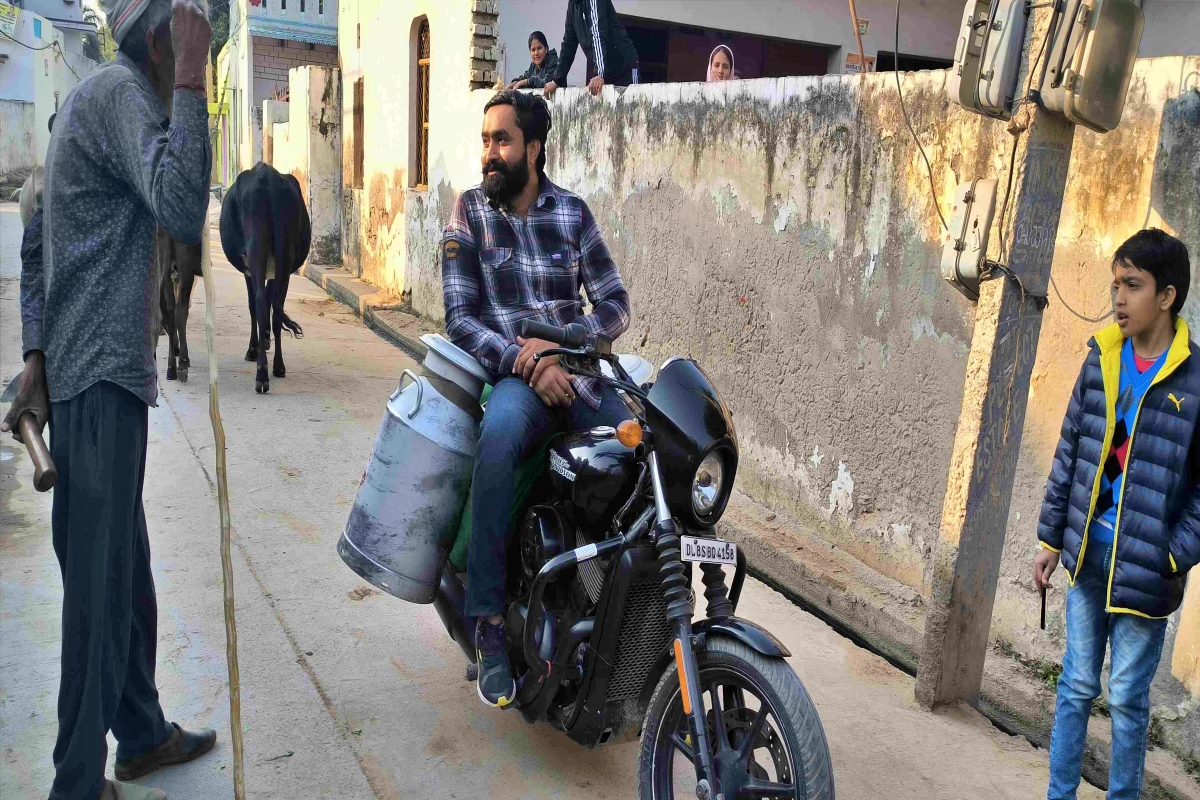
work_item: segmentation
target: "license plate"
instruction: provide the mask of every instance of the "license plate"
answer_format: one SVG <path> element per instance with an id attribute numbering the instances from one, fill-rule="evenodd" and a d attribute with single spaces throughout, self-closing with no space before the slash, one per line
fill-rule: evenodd
<path id="1" fill-rule="evenodd" d="M 736 544 L 720 540 L 686 536 L 681 536 L 681 551 L 683 560 L 695 563 L 712 563 L 736 566 Z"/>

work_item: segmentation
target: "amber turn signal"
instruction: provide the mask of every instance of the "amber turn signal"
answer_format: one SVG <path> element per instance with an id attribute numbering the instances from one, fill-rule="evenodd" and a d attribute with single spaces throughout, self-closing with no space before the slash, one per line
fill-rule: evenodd
<path id="1" fill-rule="evenodd" d="M 641 444 L 643 440 L 643 429 L 637 421 L 633 420 L 626 420 L 617 427 L 617 439 L 623 445 L 630 448 L 634 448 Z"/>

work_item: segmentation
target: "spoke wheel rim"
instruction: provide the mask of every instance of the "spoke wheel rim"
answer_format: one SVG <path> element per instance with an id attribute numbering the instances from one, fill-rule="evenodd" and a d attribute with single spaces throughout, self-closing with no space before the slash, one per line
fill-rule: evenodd
<path id="1" fill-rule="evenodd" d="M 728 800 L 747 800 L 770 797 L 805 797 L 801 778 L 794 766 L 796 761 L 786 737 L 782 735 L 779 711 L 752 678 L 733 668 L 722 665 L 700 669 L 700 685 L 705 703 L 708 738 L 722 790 Z M 682 766 L 691 776 L 689 786 L 694 786 L 695 743 L 690 735 L 679 692 L 677 688 L 658 730 L 654 753 L 654 795 L 661 800 L 694 797 L 694 789 L 676 792 L 676 784 Z M 724 734 L 715 726 L 714 694 L 720 707 Z M 744 748 L 747 739 L 753 733 L 754 739 L 749 748 Z M 752 696 L 757 708 L 747 703 Z"/>

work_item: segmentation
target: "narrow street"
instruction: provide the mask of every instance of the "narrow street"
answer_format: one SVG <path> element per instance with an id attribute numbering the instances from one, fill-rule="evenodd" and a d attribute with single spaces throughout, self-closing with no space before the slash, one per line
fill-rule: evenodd
<path id="1" fill-rule="evenodd" d="M 304 278 L 292 279 L 288 311 L 304 328 L 304 339 L 283 338 L 287 378 L 272 380 L 268 396 L 254 394 L 254 365 L 242 360 L 250 331 L 243 280 L 222 257 L 215 224 L 211 229 L 216 280 L 221 409 L 227 437 L 247 787 L 249 798 L 634 798 L 638 742 L 586 751 L 546 725 L 528 727 L 517 713 L 486 710 L 465 678 L 465 662 L 431 607 L 410 605 L 372 590 L 343 565 L 334 548 L 354 498 L 386 398 L 411 360 Z M 791 662 L 816 702 L 830 742 L 840 798 L 1000 799 L 1044 796 L 1047 754 L 996 729 L 969 707 L 928 714 L 915 705 L 911 678 L 843 637 L 762 585 L 749 579 L 739 612 L 774 632 L 794 653 Z M 204 287 L 197 282 L 189 332 L 192 365 L 189 384 L 162 382 L 159 407 L 150 411 L 151 435 L 145 492 L 159 602 L 158 678 L 167 718 L 219 730 L 217 752 L 192 764 L 166 769 L 143 780 L 179 800 L 233 797 L 212 431 L 209 423 Z M 53 773 L 61 582 L 49 535 L 51 495 L 34 493 L 25 449 L 5 436 L 0 453 L 0 798 L 45 798 Z M 20 370 L 19 217 L 15 204 L 0 205 L 0 376 L 5 382 Z M 1085 783 L 1079 797 L 1100 799 L 1102 793 Z"/>

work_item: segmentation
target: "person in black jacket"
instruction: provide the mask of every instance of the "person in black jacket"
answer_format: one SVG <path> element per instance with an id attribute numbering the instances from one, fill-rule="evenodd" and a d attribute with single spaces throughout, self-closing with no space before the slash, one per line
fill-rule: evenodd
<path id="1" fill-rule="evenodd" d="M 598 95 L 604 85 L 627 86 L 637 83 L 637 52 L 625 29 L 618 18 L 612 0 L 568 0 L 564 37 L 561 47 L 557 72 L 544 86 L 545 97 L 551 97 L 557 87 L 565 85 L 567 76 L 573 64 L 577 47 L 582 47 L 590 69 L 595 75 L 587 85 L 592 95 Z"/>
<path id="2" fill-rule="evenodd" d="M 556 51 L 549 48 L 545 35 L 540 31 L 535 31 L 529 35 L 528 43 L 531 59 L 531 63 L 527 71 L 512 81 L 507 88 L 513 90 L 525 88 L 534 89 L 543 88 L 548 80 L 557 74 L 558 62 L 558 56 Z"/>
<path id="3" fill-rule="evenodd" d="M 1112 296 L 1116 322 L 1092 337 L 1087 358 L 1072 394 L 1048 483 L 1037 533 L 1042 546 L 1034 562 L 1034 583 L 1044 592 L 1061 557 L 1070 585 L 1066 598 L 1066 652 L 1060 677 L 1050 749 L 1049 800 L 1074 800 L 1079 785 L 1091 704 L 1100 694 L 1106 647 L 1111 651 L 1108 710 L 1113 725 L 1108 800 L 1135 800 L 1140 796 L 1150 713 L 1150 686 L 1162 653 L 1168 617 L 1181 605 L 1187 573 L 1200 561 L 1200 353 L 1181 314 L 1191 281 L 1187 246 L 1159 229 L 1137 232 L 1117 250 L 1113 260 Z"/>

